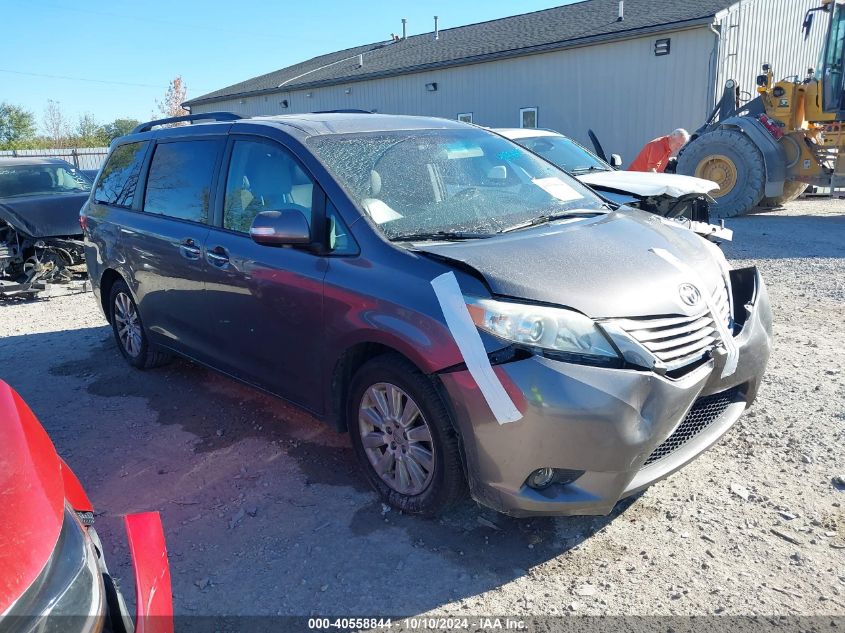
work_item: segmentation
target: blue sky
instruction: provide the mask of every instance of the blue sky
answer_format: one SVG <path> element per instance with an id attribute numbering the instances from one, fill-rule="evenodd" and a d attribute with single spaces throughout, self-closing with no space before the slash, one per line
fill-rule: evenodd
<path id="1" fill-rule="evenodd" d="M 22 105 L 35 113 L 39 125 L 48 99 L 56 100 L 73 123 L 84 113 L 91 113 L 101 123 L 124 117 L 150 119 L 173 76 L 182 75 L 188 87 L 189 98 L 328 52 L 388 38 L 391 32 L 401 33 L 401 18 L 407 18 L 409 35 L 433 30 L 433 15 L 439 15 L 441 29 L 567 4 L 573 0 L 474 1 L 350 0 L 243 0 L 239 2 L 129 2 L 97 0 L 0 0 L 0 100 Z"/>

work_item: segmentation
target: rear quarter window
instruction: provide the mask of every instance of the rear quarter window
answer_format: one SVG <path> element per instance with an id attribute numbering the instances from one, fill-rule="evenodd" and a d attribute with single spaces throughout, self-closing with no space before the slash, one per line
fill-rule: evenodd
<path id="1" fill-rule="evenodd" d="M 100 203 L 128 208 L 132 206 L 137 185 L 148 142 L 137 142 L 122 145 L 115 148 L 110 155 L 95 188 L 94 197 L 95 201 Z"/>
<path id="2" fill-rule="evenodd" d="M 190 221 L 204 223 L 208 220 L 211 186 L 218 154 L 221 144 L 211 140 L 163 142 L 157 145 L 152 160 L 147 181 L 144 203 L 144 212 Z"/>

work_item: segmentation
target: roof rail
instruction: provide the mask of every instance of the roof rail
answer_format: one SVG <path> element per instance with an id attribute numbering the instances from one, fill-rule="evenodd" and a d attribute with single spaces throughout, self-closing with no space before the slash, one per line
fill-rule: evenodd
<path id="1" fill-rule="evenodd" d="M 341 114 L 371 114 L 375 113 L 369 110 L 357 109 L 337 109 L 331 110 L 315 111 L 310 114 L 332 114 L 336 113 Z"/>
<path id="2" fill-rule="evenodd" d="M 206 112 L 155 120 L 140 124 L 133 129 L 130 134 L 133 134 L 150 131 L 153 127 L 180 122 L 190 122 L 207 120 L 216 121 L 234 121 L 244 118 L 237 114 L 229 112 Z"/>

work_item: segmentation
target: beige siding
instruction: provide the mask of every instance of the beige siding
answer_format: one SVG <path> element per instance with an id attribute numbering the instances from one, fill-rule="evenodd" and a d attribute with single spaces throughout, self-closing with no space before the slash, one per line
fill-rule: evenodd
<path id="1" fill-rule="evenodd" d="M 748 93 L 745 98 L 756 97 L 756 78 L 761 72 L 762 63 L 772 63 L 776 81 L 795 74 L 803 79 L 808 68 L 816 68 L 824 41 L 829 18 L 825 13 L 816 14 L 814 29 L 809 39 L 805 42 L 801 29 L 806 10 L 822 5 L 820 0 L 743 0 L 733 5 L 723 16 L 717 16 L 723 36 L 721 51 L 721 72 L 718 79 L 718 94 L 721 94 L 725 81 L 730 78 L 738 81 L 742 91 Z"/>
<path id="2" fill-rule="evenodd" d="M 539 126 L 560 130 L 588 144 L 587 129 L 594 129 L 608 152 L 620 153 L 628 163 L 645 142 L 677 127 L 698 128 L 709 109 L 710 67 L 716 37 L 706 26 L 687 30 L 498 61 L 335 86 L 229 100 L 195 106 L 193 111 L 228 110 L 247 115 L 288 113 L 353 108 L 393 113 L 437 116 L 454 119 L 458 113 L 472 112 L 474 123 L 488 126 L 519 127 L 519 108 L 537 106 Z M 653 51 L 655 39 L 671 37 L 671 55 L 656 57 Z M 425 84 L 437 82 L 437 92 L 427 92 Z M 288 99 L 289 108 L 282 108 L 281 100 Z"/>

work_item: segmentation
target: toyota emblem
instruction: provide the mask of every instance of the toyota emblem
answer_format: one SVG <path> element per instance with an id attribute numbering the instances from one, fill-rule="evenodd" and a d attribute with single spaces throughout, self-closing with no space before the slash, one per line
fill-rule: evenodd
<path id="1" fill-rule="evenodd" d="M 701 294 L 697 287 L 688 283 L 680 284 L 679 291 L 680 297 L 683 302 L 684 303 L 689 306 L 695 306 L 701 301 Z"/>

